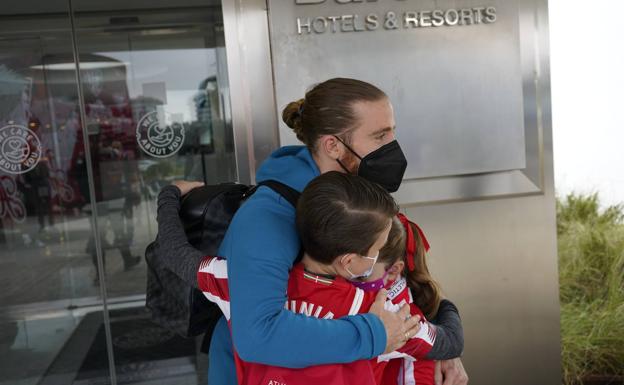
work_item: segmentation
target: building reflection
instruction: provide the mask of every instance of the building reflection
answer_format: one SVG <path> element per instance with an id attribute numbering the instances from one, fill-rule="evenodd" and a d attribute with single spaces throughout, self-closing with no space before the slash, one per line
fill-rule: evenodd
<path id="1" fill-rule="evenodd" d="M 144 309 L 145 281 L 144 247 L 155 238 L 156 197 L 161 188 L 174 179 L 197 179 L 213 183 L 236 180 L 236 173 L 223 42 L 220 7 L 185 9 L 182 5 L 177 13 L 151 9 L 139 24 L 119 25 L 81 29 L 81 24 L 99 16 L 88 12 L 76 14 L 77 26 L 72 32 L 68 19 L 56 17 L 57 28 L 36 30 L 36 26 L 46 16 L 33 16 L 24 34 L 0 27 L 0 267 L 0 384 L 20 382 L 26 384 L 109 383 L 109 350 L 114 352 L 118 383 L 159 381 L 163 377 L 179 377 L 179 383 L 198 383 L 199 364 L 195 341 L 181 339 L 153 325 Z M 178 131 L 179 146 L 162 158 L 145 151 L 137 135 L 142 120 L 155 116 L 145 129 L 151 144 L 168 147 Z M 82 102 L 79 96 L 71 33 L 78 35 Z M 149 18 L 171 17 L 171 28 L 151 28 Z M 109 323 L 104 324 L 103 302 L 109 304 Z M 105 325 L 111 326 L 110 340 L 105 333 Z M 28 369 L 19 363 L 29 361 Z"/>

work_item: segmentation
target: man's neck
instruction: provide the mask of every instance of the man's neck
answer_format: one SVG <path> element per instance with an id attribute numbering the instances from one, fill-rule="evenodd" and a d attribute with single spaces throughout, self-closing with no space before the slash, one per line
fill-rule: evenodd
<path id="1" fill-rule="evenodd" d="M 314 260 L 305 252 L 302 259 L 302 263 L 306 271 L 314 274 L 321 275 L 337 276 L 337 273 L 335 269 L 332 265 L 327 265 Z"/>
<path id="2" fill-rule="evenodd" d="M 335 171 L 344 172 L 337 161 L 326 156 L 320 156 L 317 154 L 313 153 L 312 156 L 319 169 L 321 175 L 330 171 Z"/>

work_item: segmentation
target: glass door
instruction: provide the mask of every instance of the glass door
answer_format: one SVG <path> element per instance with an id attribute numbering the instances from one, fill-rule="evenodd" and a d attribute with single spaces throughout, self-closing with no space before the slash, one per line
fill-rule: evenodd
<path id="1" fill-rule="evenodd" d="M 163 1 L 58 1 L 26 0 L 0 9 L 0 224 L 0 335 L 0 384 L 182 383 L 205 383 L 205 368 L 195 340 L 182 339 L 152 323 L 144 307 L 146 272 L 144 249 L 156 236 L 156 198 L 160 188 L 176 179 L 193 179 L 213 183 L 237 180 L 221 4 L 217 0 L 184 1 L 173 4 Z M 28 367 L 19 363 L 28 360 Z"/>
<path id="2" fill-rule="evenodd" d="M 220 7 L 154 9 L 151 2 L 135 1 L 128 11 L 122 9 L 94 10 L 91 1 L 76 1 L 75 15 L 86 123 L 93 167 L 97 207 L 106 272 L 108 297 L 116 297 L 140 294 L 144 292 L 144 268 L 135 269 L 136 257 L 155 236 L 155 199 L 160 188 L 174 179 L 195 179 L 213 183 L 236 180 L 233 149 L 225 51 Z"/>
<path id="3" fill-rule="evenodd" d="M 81 355 L 80 344 L 71 343 L 79 339 L 85 346 L 92 343 L 90 334 L 76 334 L 85 314 L 91 312 L 96 324 L 103 324 L 102 301 L 99 288 L 91 284 L 92 265 L 86 249 L 86 241 L 94 231 L 90 215 L 83 209 L 89 202 L 88 172 L 84 159 L 76 70 L 73 60 L 73 45 L 70 15 L 66 3 L 45 3 L 44 11 L 36 12 L 45 2 L 22 1 L 3 4 L 0 13 L 0 284 L 0 384 L 37 384 L 53 378 L 62 383 L 71 383 L 73 374 L 59 359 L 68 348 Z M 65 58 L 65 62 L 51 63 L 51 57 Z"/>

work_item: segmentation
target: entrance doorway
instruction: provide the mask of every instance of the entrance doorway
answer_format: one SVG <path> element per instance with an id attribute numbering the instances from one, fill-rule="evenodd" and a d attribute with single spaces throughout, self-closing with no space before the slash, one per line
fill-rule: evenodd
<path id="1" fill-rule="evenodd" d="M 156 198 L 160 188 L 176 179 L 202 180 L 208 183 L 238 180 L 221 1 L 208 0 L 158 1 L 25 0 L 3 4 L 0 14 L 0 277 L 0 384 L 181 383 L 205 383 L 195 341 L 182 339 L 152 324 L 144 310 L 146 271 L 144 249 L 156 236 Z"/>

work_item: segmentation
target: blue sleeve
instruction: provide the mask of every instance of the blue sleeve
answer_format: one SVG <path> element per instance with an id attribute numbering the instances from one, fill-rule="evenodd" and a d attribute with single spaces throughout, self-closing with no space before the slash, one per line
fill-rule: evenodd
<path id="1" fill-rule="evenodd" d="M 384 353 L 386 342 L 385 328 L 379 318 L 371 314 L 344 317 L 338 320 L 324 320 L 293 313 L 284 309 L 289 272 L 300 248 L 294 221 L 294 209 L 270 190 L 260 189 L 237 213 L 224 240 L 224 253 L 227 257 L 230 292 L 232 337 L 235 349 L 242 359 L 246 361 L 292 368 L 299 368 L 314 365 L 351 362 L 362 359 L 370 359 Z"/>

